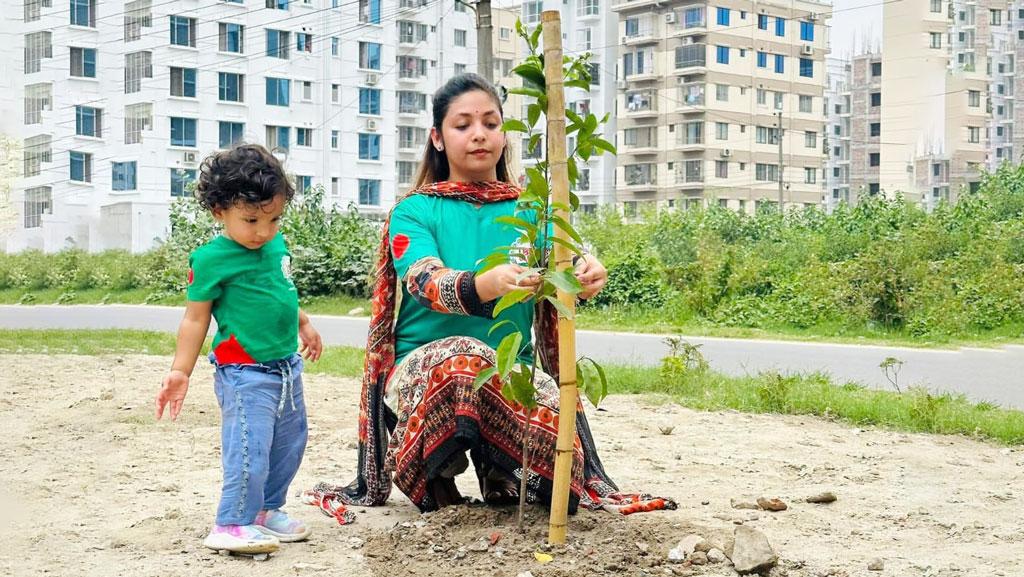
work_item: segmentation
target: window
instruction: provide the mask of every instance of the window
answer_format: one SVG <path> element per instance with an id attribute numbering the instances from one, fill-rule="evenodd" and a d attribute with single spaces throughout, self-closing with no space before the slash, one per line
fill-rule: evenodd
<path id="1" fill-rule="evenodd" d="M 995 9 L 990 9 L 990 24 L 993 26 L 1000 26 L 1002 23 L 1002 14 L 1001 10 Z"/>
<path id="2" fill-rule="evenodd" d="M 302 81 L 302 100 L 308 102 L 312 102 L 313 86 L 312 81 Z"/>
<path id="3" fill-rule="evenodd" d="M 814 42 L 814 23 L 806 21 L 800 21 L 800 39 L 803 41 Z"/>
<path id="4" fill-rule="evenodd" d="M 125 54 L 125 93 L 128 94 L 141 91 L 141 82 L 143 78 L 153 78 L 152 57 L 152 53 L 148 51 L 137 52 Z"/>
<path id="5" fill-rule="evenodd" d="M 196 181 L 197 173 L 196 169 L 184 169 L 172 168 L 170 171 L 170 190 L 171 196 L 178 197 L 189 196 L 188 186 Z"/>
<path id="6" fill-rule="evenodd" d="M 968 103 L 970 107 L 980 107 L 980 91 L 974 90 L 968 90 Z"/>
<path id="7" fill-rule="evenodd" d="M 766 106 L 766 95 L 767 91 L 763 89 L 758 88 L 756 92 L 756 96 L 757 104 L 762 106 Z"/>
<path id="8" fill-rule="evenodd" d="M 196 98 L 196 79 L 197 71 L 193 68 L 186 68 L 170 67 L 170 95 L 180 97 Z"/>
<path id="9" fill-rule="evenodd" d="M 37 228 L 41 226 L 41 214 L 52 214 L 52 188 L 48 186 L 41 186 L 26 189 L 24 199 L 24 228 Z"/>
<path id="10" fill-rule="evenodd" d="M 756 126 L 756 143 L 761 144 L 777 145 L 779 142 L 779 129 L 774 127 Z"/>
<path id="11" fill-rule="evenodd" d="M 267 148 L 273 151 L 274 149 L 289 150 L 290 146 L 290 128 L 283 126 L 276 126 L 266 125 L 266 136 Z"/>
<path id="12" fill-rule="evenodd" d="M 755 179 L 758 181 L 765 181 L 778 182 L 778 165 L 761 163 L 756 163 L 755 168 Z"/>
<path id="13" fill-rule="evenodd" d="M 197 120 L 192 118 L 170 117 L 171 133 L 171 146 L 196 147 L 196 136 Z"/>
<path id="14" fill-rule="evenodd" d="M 808 131 L 804 133 L 805 137 L 805 148 L 817 148 L 817 132 Z"/>
<path id="15" fill-rule="evenodd" d="M 942 4 L 943 4 L 942 0 L 930 0 L 930 11 L 933 13 L 942 13 Z"/>
<path id="16" fill-rule="evenodd" d="M 816 179 L 817 169 L 812 167 L 804 167 L 805 177 L 805 184 L 816 184 Z"/>
<path id="17" fill-rule="evenodd" d="M 868 183 L 868 191 L 870 195 L 874 196 L 880 193 L 880 183 Z"/>
<path id="18" fill-rule="evenodd" d="M 716 84 L 716 99 L 719 101 L 725 102 L 729 100 L 729 86 L 722 84 Z"/>
<path id="19" fill-rule="evenodd" d="M 142 142 L 142 130 L 152 130 L 152 103 L 146 103 L 131 104 L 125 107 L 125 144 L 134 144 Z"/>
<path id="20" fill-rule="evenodd" d="M 129 162 L 112 162 L 112 172 L 111 189 L 115 191 L 127 191 L 136 190 L 136 174 L 137 164 L 134 160 Z"/>
<path id="21" fill-rule="evenodd" d="M 781 92 L 774 92 L 774 108 L 777 110 L 783 110 L 783 104 L 784 94 Z"/>
<path id="22" fill-rule="evenodd" d="M 721 26 L 730 26 L 730 8 L 718 7 L 717 10 L 717 24 Z"/>
<path id="23" fill-rule="evenodd" d="M 359 0 L 359 21 L 363 23 L 380 24 L 381 20 L 381 5 L 380 0 Z"/>
<path id="24" fill-rule="evenodd" d="M 87 48 L 70 47 L 70 76 L 81 77 L 96 78 L 96 49 Z"/>
<path id="25" fill-rule="evenodd" d="M 758 29 L 764 30 L 768 30 L 769 17 L 764 14 L 758 14 L 757 25 Z"/>
<path id="26" fill-rule="evenodd" d="M 728 140 L 729 136 L 729 124 L 722 122 L 716 122 L 716 140 Z"/>
<path id="27" fill-rule="evenodd" d="M 340 84 L 331 84 L 331 99 L 332 103 L 340 103 Z"/>
<path id="28" fill-rule="evenodd" d="M 943 166 L 939 163 L 934 163 L 932 167 L 933 168 L 932 172 L 933 176 L 937 177 L 941 175 L 941 166 Z"/>
<path id="29" fill-rule="evenodd" d="M 48 31 L 41 31 L 25 35 L 24 60 L 24 72 L 27 74 L 41 71 L 41 60 L 44 58 L 52 58 L 52 33 Z"/>
<path id="30" fill-rule="evenodd" d="M 24 120 L 25 124 L 38 124 L 42 122 L 42 110 L 52 110 L 52 86 L 49 82 L 25 86 L 25 98 L 24 99 L 25 109 L 25 115 Z"/>
<path id="31" fill-rule="evenodd" d="M 466 71 L 466 64 L 460 63 L 454 63 L 453 68 L 454 72 L 456 75 L 465 73 Z"/>
<path id="32" fill-rule="evenodd" d="M 427 133 L 426 128 L 421 128 L 406 126 L 398 126 L 399 149 L 414 149 L 422 146 L 426 143 Z"/>
<path id="33" fill-rule="evenodd" d="M 509 40 L 511 36 L 511 29 L 506 27 L 501 27 L 499 31 L 499 36 L 500 40 Z"/>
<path id="34" fill-rule="evenodd" d="M 91 182 L 92 154 L 75 151 L 69 151 L 70 165 L 70 180 L 78 182 Z"/>
<path id="35" fill-rule="evenodd" d="M 869 167 L 878 167 L 880 164 L 880 153 L 869 153 Z"/>
<path id="36" fill-rule="evenodd" d="M 358 158 L 361 160 L 380 160 L 380 146 L 381 140 L 380 135 L 374 134 L 358 133 Z"/>
<path id="37" fill-rule="evenodd" d="M 331 177 L 331 186 L 330 193 L 332 197 L 336 197 L 340 195 L 340 181 L 339 177 Z"/>
<path id="38" fill-rule="evenodd" d="M 881 104 L 881 92 L 873 92 L 870 96 L 870 103 L 871 107 L 879 107 Z"/>
<path id="39" fill-rule="evenodd" d="M 220 51 L 240 54 L 244 52 L 244 26 L 239 24 L 221 22 L 219 26 L 218 46 Z"/>
<path id="40" fill-rule="evenodd" d="M 296 50 L 300 52 L 312 53 L 313 41 L 313 35 L 309 33 L 300 33 L 296 33 Z"/>
<path id="41" fill-rule="evenodd" d="M 360 205 L 373 206 L 380 206 L 380 180 L 372 179 L 358 179 L 358 185 L 359 197 L 358 201 Z"/>
<path id="42" fill-rule="evenodd" d="M 41 19 L 41 7 L 52 7 L 50 0 L 25 0 L 24 5 L 24 22 L 33 22 Z"/>
<path id="43" fill-rule="evenodd" d="M 798 99 L 799 111 L 802 113 L 811 113 L 813 108 L 813 97 L 809 95 L 799 95 Z"/>
<path id="44" fill-rule="evenodd" d="M 980 135 L 981 131 L 980 127 L 968 127 L 968 131 L 969 135 L 968 142 L 973 143 L 980 143 Z"/>
<path id="45" fill-rule="evenodd" d="M 340 41 L 338 37 L 331 37 L 331 50 L 332 56 L 339 56 L 339 47 Z"/>
<path id="46" fill-rule="evenodd" d="M 235 73 L 218 72 L 218 88 L 219 100 L 231 102 L 244 102 L 244 75 Z"/>
<path id="47" fill-rule="evenodd" d="M 96 0 L 70 0 L 70 25 L 96 28 Z"/>
<path id="48" fill-rule="evenodd" d="M 757 67 L 762 68 L 767 68 L 767 53 L 759 51 L 757 53 Z"/>
<path id="49" fill-rule="evenodd" d="M 219 121 L 219 137 L 218 146 L 221 148 L 227 148 L 241 141 L 244 137 L 244 124 L 236 122 Z"/>
<path id="50" fill-rule="evenodd" d="M 102 137 L 102 109 L 84 106 L 75 106 L 76 114 L 76 135 L 95 137 Z"/>
<path id="51" fill-rule="evenodd" d="M 799 58 L 799 76 L 809 78 L 813 78 L 813 60 L 811 59 Z"/>
<path id="52" fill-rule="evenodd" d="M 532 1 L 526 0 L 522 5 L 523 23 L 532 25 L 538 23 L 540 20 L 540 15 L 543 8 L 543 0 L 536 0 Z M 582 2 L 578 3 L 578 7 L 582 7 Z"/>
<path id="53" fill-rule="evenodd" d="M 716 61 L 721 64 L 729 64 L 729 47 L 725 46 L 717 46 L 717 57 Z"/>
<path id="54" fill-rule="evenodd" d="M 880 77 L 882 73 L 882 62 L 872 62 L 871 65 L 871 77 Z"/>
<path id="55" fill-rule="evenodd" d="M 41 164 L 44 162 L 52 162 L 52 136 L 45 134 L 24 139 L 24 154 L 23 158 L 24 164 L 23 176 L 26 177 L 38 176 L 41 172 Z"/>
<path id="56" fill-rule="evenodd" d="M 784 37 L 786 32 L 785 33 L 786 27 L 786 20 L 778 16 L 776 19 L 775 31 L 775 35 L 779 37 Z"/>
<path id="57" fill-rule="evenodd" d="M 196 19 L 179 16 L 170 16 L 170 44 L 179 46 L 192 47 L 196 47 Z"/>
<path id="58" fill-rule="evenodd" d="M 267 9 L 271 9 L 288 10 L 289 0 L 266 0 L 265 6 Z"/>
<path id="59" fill-rule="evenodd" d="M 577 181 L 574 189 L 577 191 L 590 191 L 590 168 L 582 168 L 579 172 Z"/>
<path id="60" fill-rule="evenodd" d="M 296 128 L 296 146 L 309 147 L 313 145 L 313 128 Z"/>
<path id="61" fill-rule="evenodd" d="M 331 130 L 330 137 L 331 138 L 330 143 L 330 147 L 336 150 L 339 146 L 339 142 L 340 130 Z"/>
<path id="62" fill-rule="evenodd" d="M 942 33 L 934 32 L 930 32 L 930 47 L 934 49 L 942 49 Z"/>
<path id="63" fill-rule="evenodd" d="M 722 179 L 728 178 L 728 162 L 726 161 L 717 160 L 715 163 L 715 177 Z"/>
<path id="64" fill-rule="evenodd" d="M 774 72 L 780 74 L 784 73 L 785 57 L 786 56 L 780 54 L 774 55 Z"/>
<path id="65" fill-rule="evenodd" d="M 272 57 L 284 59 L 289 59 L 289 32 L 269 29 L 266 29 L 266 52 L 268 57 Z"/>
<path id="66" fill-rule="evenodd" d="M 380 89 L 362 88 L 359 89 L 359 113 L 369 115 L 381 115 L 380 104 Z"/>
<path id="67" fill-rule="evenodd" d="M 285 79 L 266 77 L 266 104 L 280 106 L 289 106 L 290 102 L 290 80 Z"/>
<path id="68" fill-rule="evenodd" d="M 425 111 L 427 107 L 427 98 L 426 94 L 417 92 L 399 90 L 397 93 L 399 113 L 419 113 Z"/>
<path id="69" fill-rule="evenodd" d="M 577 7 L 578 16 L 595 16 L 600 14 L 600 4 L 599 0 L 579 0 Z"/>
<path id="70" fill-rule="evenodd" d="M 588 66 L 588 70 L 590 74 L 591 78 L 591 86 L 600 86 L 601 82 L 600 71 L 600 64 L 595 62 L 591 62 Z"/>
<path id="71" fill-rule="evenodd" d="M 455 4 L 454 8 L 455 12 L 461 12 L 465 13 L 467 10 L 466 5 L 459 1 L 458 0 Z"/>
<path id="72" fill-rule="evenodd" d="M 874 137 L 880 137 L 880 125 L 879 121 L 874 123 L 870 123 L 869 128 L 869 136 Z"/>
<path id="73" fill-rule="evenodd" d="M 456 29 L 454 31 L 454 42 L 456 47 L 466 47 L 467 43 L 466 34 L 466 30 Z"/>
<path id="74" fill-rule="evenodd" d="M 359 67 L 363 69 L 376 70 L 381 70 L 381 44 L 370 42 L 359 42 Z"/>
<path id="75" fill-rule="evenodd" d="M 397 164 L 397 180 L 398 184 L 407 184 L 411 183 L 416 167 L 417 163 L 408 161 L 399 161 Z"/>

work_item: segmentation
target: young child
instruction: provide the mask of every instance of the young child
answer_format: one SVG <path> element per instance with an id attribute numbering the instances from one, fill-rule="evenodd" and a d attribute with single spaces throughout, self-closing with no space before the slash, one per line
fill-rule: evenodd
<path id="1" fill-rule="evenodd" d="M 196 250 L 190 257 L 186 311 L 179 329 L 175 358 L 156 399 L 156 416 L 159 420 L 168 406 L 172 420 L 178 416 L 188 389 L 189 380 L 213 316 L 218 322 L 209 361 L 215 365 L 214 389 L 221 410 L 223 485 L 215 525 L 203 545 L 212 549 L 251 554 L 277 551 L 279 543 L 306 540 L 311 530 L 279 509 L 285 504 L 287 490 L 300 465 L 307 440 L 307 428 L 302 381 L 303 358 L 296 349 L 300 339 L 305 358 L 316 361 L 322 352 L 321 337 L 298 306 L 297 291 L 290 277 L 290 256 L 279 229 L 282 213 L 294 194 L 280 162 L 261 145 L 241 145 L 205 158 L 196 192 L 199 201 L 223 226 L 223 233 Z"/>

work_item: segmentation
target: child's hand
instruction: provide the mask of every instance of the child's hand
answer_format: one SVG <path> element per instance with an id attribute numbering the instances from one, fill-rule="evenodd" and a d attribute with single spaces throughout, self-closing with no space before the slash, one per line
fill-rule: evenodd
<path id="1" fill-rule="evenodd" d="M 495 267 L 476 277 L 475 284 L 481 302 L 489 302 L 515 290 L 522 289 L 535 290 L 541 281 L 541 277 L 535 274 L 522 279 L 517 282 L 518 275 L 527 269 L 517 264 L 504 264 Z"/>
<path id="2" fill-rule="evenodd" d="M 320 358 L 323 346 L 321 337 L 318 331 L 313 327 L 312 322 L 307 322 L 299 326 L 299 335 L 302 345 L 300 352 L 305 359 L 316 361 Z"/>
<path id="3" fill-rule="evenodd" d="M 171 420 L 175 420 L 180 412 L 188 389 L 189 381 L 189 376 L 184 372 L 180 370 L 172 369 L 165 378 L 156 398 L 156 417 L 159 421 L 162 418 L 165 406 L 169 407 Z"/>

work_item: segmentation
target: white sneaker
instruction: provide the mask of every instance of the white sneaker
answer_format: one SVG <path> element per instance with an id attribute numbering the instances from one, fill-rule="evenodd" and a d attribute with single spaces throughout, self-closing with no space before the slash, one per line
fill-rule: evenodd
<path id="1" fill-rule="evenodd" d="M 299 520 L 292 518 L 280 509 L 259 511 L 253 526 L 264 534 L 276 537 L 281 543 L 302 541 L 308 538 L 313 531 Z"/>
<path id="2" fill-rule="evenodd" d="M 276 537 L 262 533 L 255 525 L 230 525 L 222 526 L 216 524 L 202 544 L 206 547 L 218 551 L 256 555 L 276 552 L 280 546 L 280 541 Z"/>

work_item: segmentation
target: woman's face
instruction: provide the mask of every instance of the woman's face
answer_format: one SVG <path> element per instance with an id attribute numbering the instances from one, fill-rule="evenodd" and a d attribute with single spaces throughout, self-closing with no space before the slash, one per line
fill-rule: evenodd
<path id="1" fill-rule="evenodd" d="M 502 120 L 498 105 L 486 91 L 474 90 L 458 96 L 450 104 L 439 135 L 434 127 L 431 131 L 432 144 L 437 148 L 442 147 L 447 157 L 450 169 L 449 180 L 467 182 L 497 180 L 496 167 L 505 145 L 505 135 L 501 130 Z"/>

